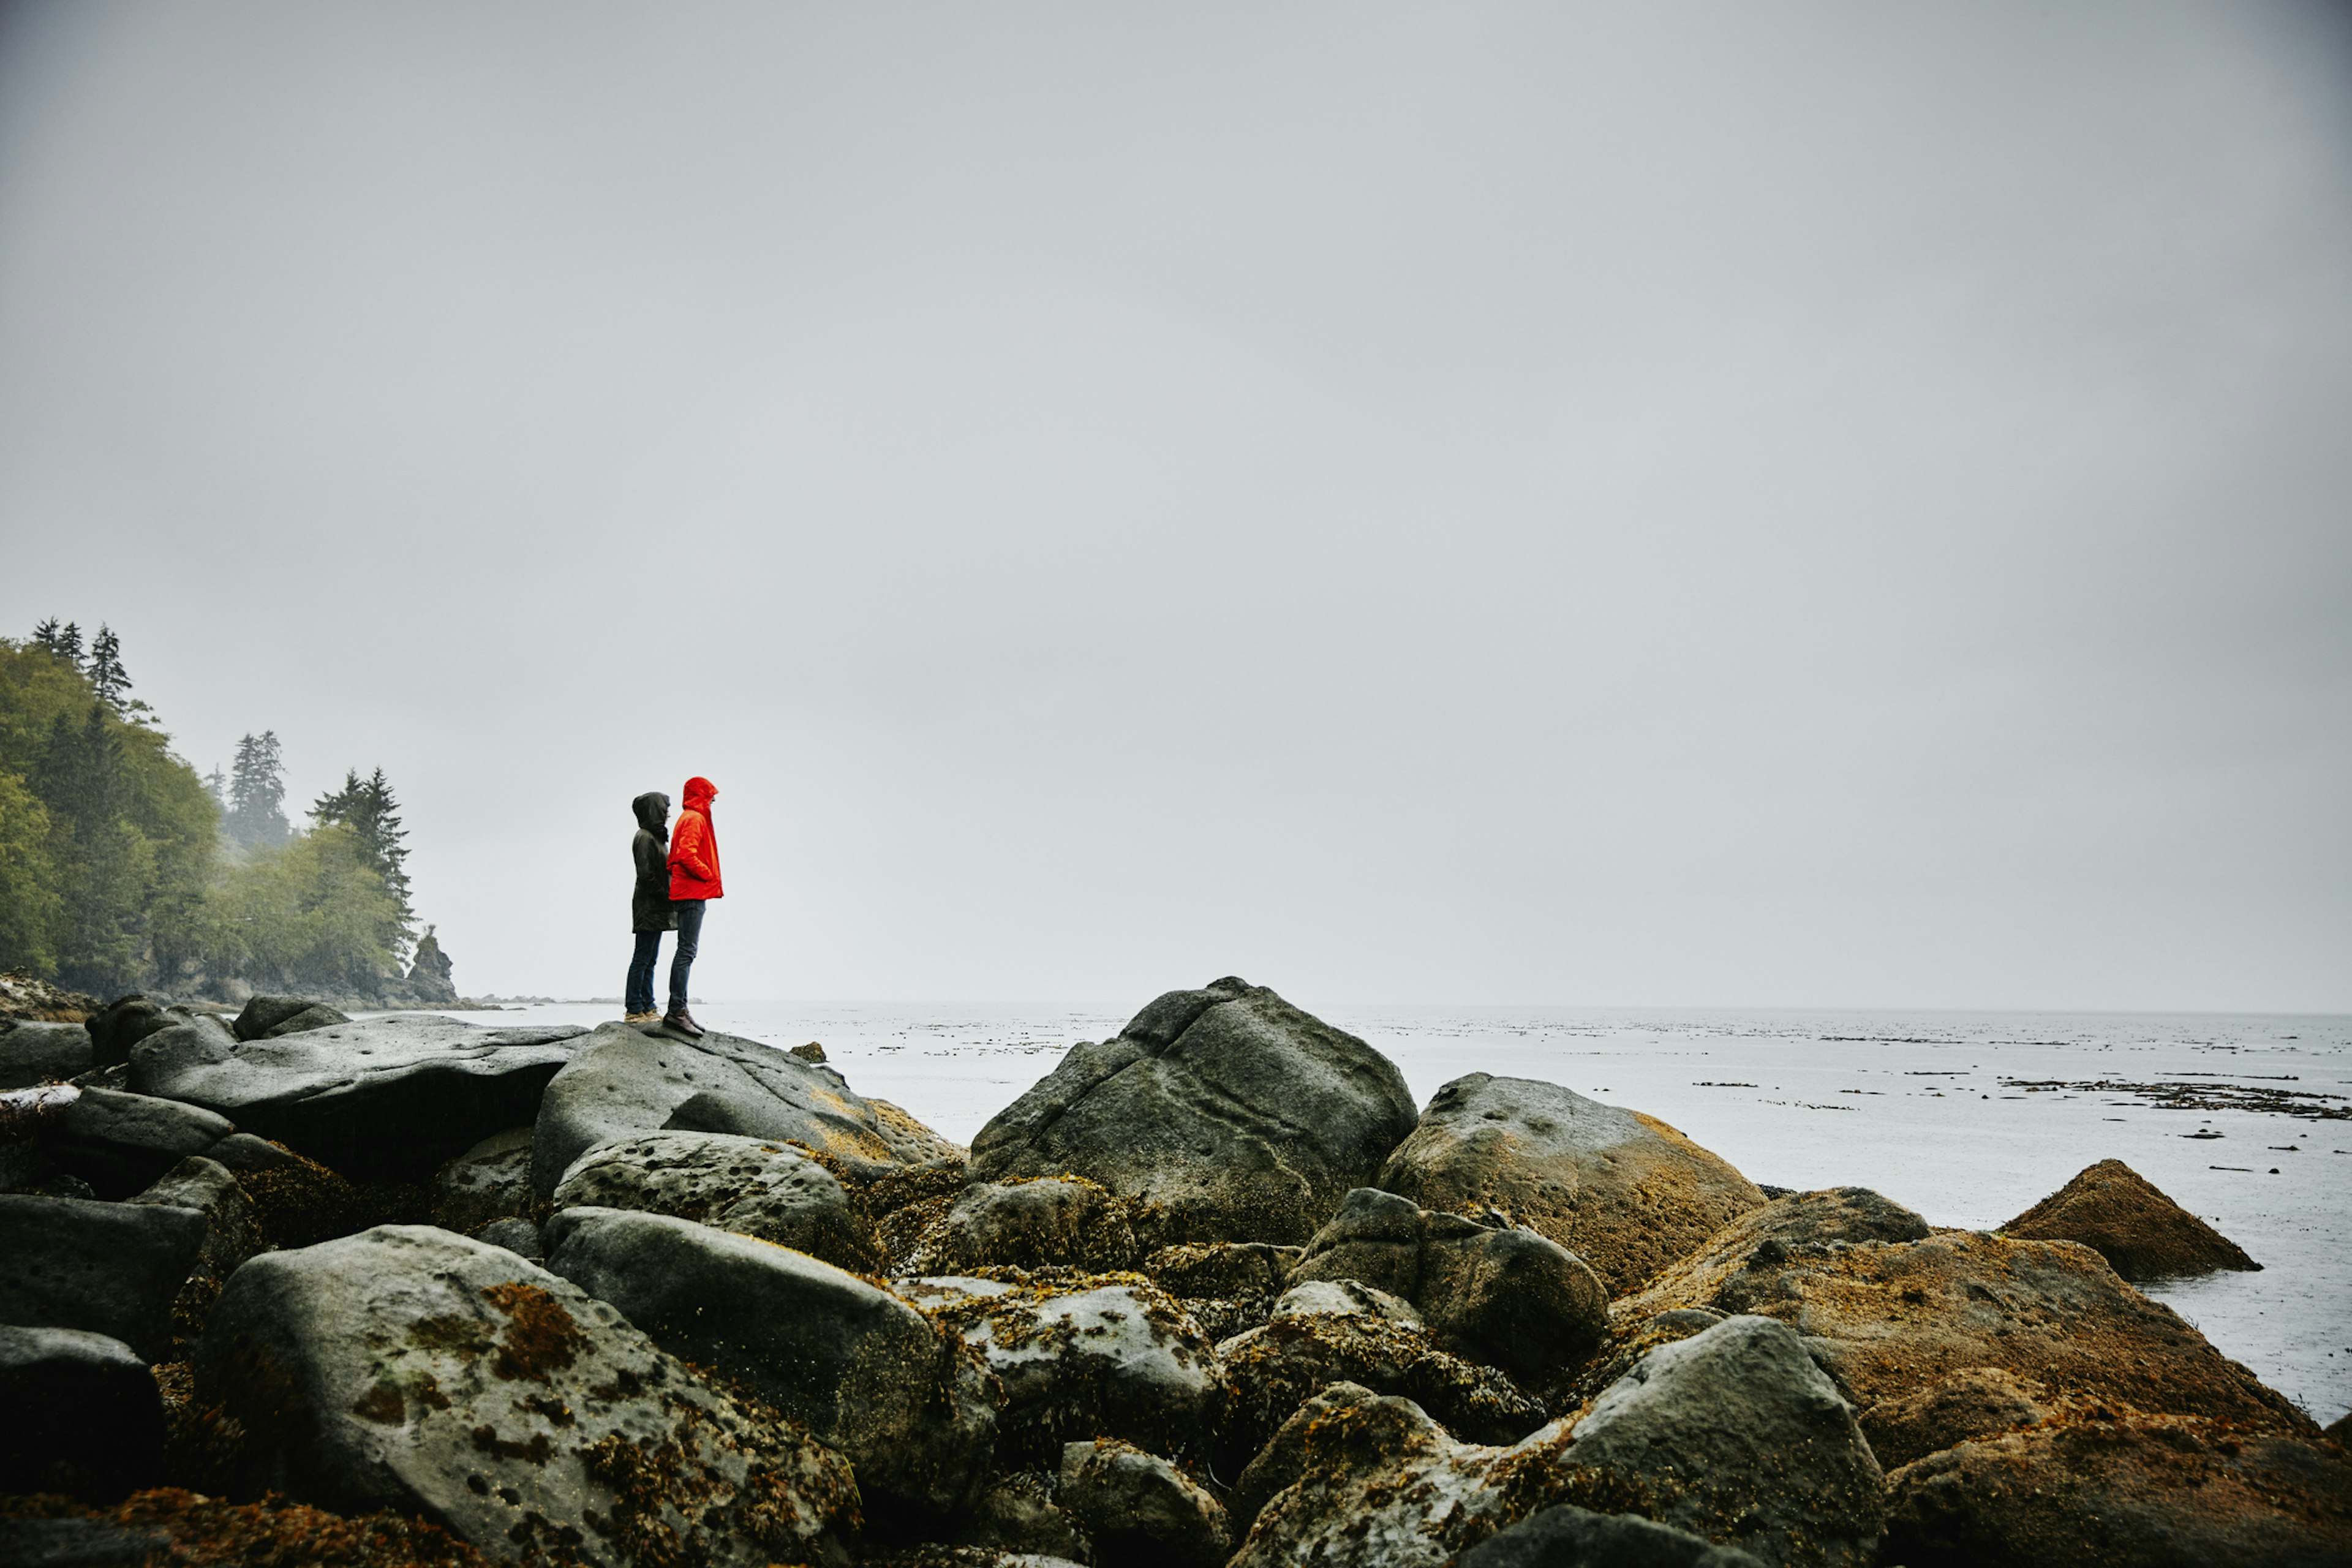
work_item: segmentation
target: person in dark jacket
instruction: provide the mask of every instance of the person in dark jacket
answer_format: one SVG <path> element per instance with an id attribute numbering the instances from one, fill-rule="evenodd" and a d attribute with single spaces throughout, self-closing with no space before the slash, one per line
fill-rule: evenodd
<path id="1" fill-rule="evenodd" d="M 631 907 L 635 949 L 628 971 L 625 995 L 626 1022 L 653 1024 L 662 1016 L 655 1005 L 654 980 L 662 932 L 677 929 L 677 915 L 669 897 L 670 875 L 667 865 L 669 797 L 662 792 L 649 792 L 635 797 L 631 805 L 638 826 L 631 846 L 635 877 Z"/>
<path id="2" fill-rule="evenodd" d="M 719 791 L 708 779 L 698 776 L 688 779 L 684 787 L 684 805 L 667 850 L 668 895 L 677 911 L 677 940 L 669 973 L 668 1009 L 662 1020 L 663 1026 L 691 1039 L 705 1034 L 688 1011 L 688 975 L 697 952 L 707 902 L 723 897 L 718 849 L 709 809 Z"/>

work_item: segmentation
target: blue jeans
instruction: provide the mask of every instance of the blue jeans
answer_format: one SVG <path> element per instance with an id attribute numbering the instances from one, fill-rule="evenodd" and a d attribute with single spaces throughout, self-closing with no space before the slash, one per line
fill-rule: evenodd
<path id="1" fill-rule="evenodd" d="M 688 1006 L 688 979 L 691 966 L 698 950 L 698 942 L 708 900 L 681 900 L 675 902 L 677 918 L 677 942 L 668 978 L 668 1010 L 682 1013 Z"/>
<path id="2" fill-rule="evenodd" d="M 635 931 L 634 954 L 628 969 L 625 998 L 625 1011 L 630 1014 L 653 1011 L 655 1007 L 654 979 L 662 931 Z"/>

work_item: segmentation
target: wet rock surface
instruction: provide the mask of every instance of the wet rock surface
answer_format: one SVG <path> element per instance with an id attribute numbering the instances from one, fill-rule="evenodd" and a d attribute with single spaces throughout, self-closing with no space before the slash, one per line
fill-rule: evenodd
<path id="1" fill-rule="evenodd" d="M 550 1082 L 538 1113 L 534 1149 L 534 1184 L 540 1194 L 551 1196 L 570 1165 L 596 1142 L 659 1130 L 715 1132 L 802 1145 L 819 1156 L 857 1166 L 884 1167 L 961 1156 L 963 1152 L 891 1105 L 858 1097 L 835 1070 L 744 1039 L 712 1031 L 696 1043 L 614 1022 L 578 1040 L 572 1062 Z"/>
<path id="2" fill-rule="evenodd" d="M 2072 1409 L 2044 1426 L 1954 1446 L 1903 1468 L 1890 1477 L 1891 1505 L 1883 1560 L 1924 1568 L 2030 1568 L 2063 1562 L 2155 1568 L 2183 1564 L 2263 1564 L 2266 1568 L 2313 1568 L 2352 1562 L 2352 1459 L 2335 1445 L 2186 1417 L 2153 1415 L 2095 1404 Z"/>
<path id="3" fill-rule="evenodd" d="M 93 1500 L 113 1500 L 137 1487 L 154 1484 L 161 1467 L 164 1424 L 159 1391 L 146 1363 L 121 1341 L 102 1334 L 65 1329 L 0 1326 L 0 1493 L 57 1492 Z"/>
<path id="4" fill-rule="evenodd" d="M 668 1352 L 723 1373 L 850 1458 L 869 1509 L 913 1510 L 933 1522 L 965 1508 L 981 1488 L 994 1450 L 997 1392 L 980 1360 L 921 1313 L 887 1290 L 803 1253 L 667 1215 L 576 1206 L 556 1213 L 544 1232 L 549 1268 L 614 1307 Z"/>
<path id="5" fill-rule="evenodd" d="M 1004 1271 L 1005 1278 L 944 1277 L 896 1281 L 895 1289 L 980 1352 L 1004 1386 L 1005 1404 L 999 1419 L 999 1452 L 1003 1464 L 1055 1464 L 1066 1442 L 1117 1436 L 1163 1457 L 1181 1458 L 1203 1447 L 1223 1400 L 1223 1379 L 1216 1353 L 1177 1302 L 1137 1274 L 1088 1275 L 1076 1270 Z"/>
<path id="6" fill-rule="evenodd" d="M 1210 1492 L 1167 1460 L 1114 1439 L 1067 1444 L 1062 1453 L 1057 1496 L 1058 1506 L 1084 1527 L 1104 1562 L 1144 1568 L 1219 1568 L 1230 1552 L 1230 1527 L 1225 1510 Z"/>
<path id="7" fill-rule="evenodd" d="M 1599 1340 L 1608 1322 L 1608 1299 L 1601 1281 L 1585 1263 L 1555 1242 L 1525 1229 L 1423 1210 L 1410 1200 L 1372 1187 L 1350 1191 L 1334 1217 L 1312 1237 L 1292 1274 L 1293 1280 L 1349 1279 L 1361 1281 L 1414 1302 L 1431 1331 L 1464 1355 L 1501 1367 L 1525 1382 L 1549 1382 L 1578 1363 Z"/>
<path id="8" fill-rule="evenodd" d="M 173 1306 L 207 1237 L 205 1216 L 191 1209 L 19 1194 L 0 1194 L 0 1323 L 82 1330 L 121 1340 L 145 1361 L 163 1359 L 173 1338 Z"/>
<path id="9" fill-rule="evenodd" d="M 1762 1193 L 1729 1164 L 1654 1118 L 1589 1099 L 1556 1084 L 1476 1073 L 1442 1087 L 1404 1142 L 1390 1155 L 1374 1184 L 1436 1211 L 1472 1212 L 1497 1209 L 1585 1259 L 1613 1295 L 1627 1291 L 1694 1250 L 1722 1226 L 1765 1202 Z"/>
<path id="10" fill-rule="evenodd" d="M 244 1041 L 211 1018 L 201 1018 L 148 1036 L 131 1051 L 131 1084 L 138 1091 L 201 1106 L 227 1117 L 244 1131 L 286 1145 L 355 1181 L 426 1182 L 442 1164 L 495 1133 L 535 1121 L 542 1092 L 586 1031 L 568 1026 L 488 1030 L 430 1015 L 394 1015 Z"/>
<path id="11" fill-rule="evenodd" d="M 574 1162 L 554 1192 L 552 1207 L 593 1206 L 670 1215 L 798 1250 L 844 1268 L 871 1272 L 882 1263 L 873 1227 L 856 1212 L 839 1180 L 814 1157 L 788 1144 L 749 1137 L 700 1132 L 654 1132 L 616 1139 L 593 1146 Z"/>
<path id="12" fill-rule="evenodd" d="M 2255 1271 L 2263 1266 L 2202 1220 L 2187 1212 L 2121 1161 L 2110 1159 L 2087 1167 L 2053 1194 L 1998 1229 L 2016 1239 L 2067 1240 L 2092 1247 L 2124 1279 L 2140 1281 L 2227 1270 Z"/>
<path id="13" fill-rule="evenodd" d="M 847 1463 L 797 1427 L 704 1384 L 609 1307 L 509 1253 L 429 1227 L 388 1226 L 302 1250 L 263 1255 L 238 1271 L 213 1312 L 196 1363 L 199 1394 L 216 1401 L 247 1429 L 243 1479 L 345 1514 L 389 1507 L 439 1521 L 459 1537 L 498 1556 L 564 1555 L 597 1564 L 692 1560 L 716 1565 L 839 1561 L 857 1501 Z"/>
<path id="14" fill-rule="evenodd" d="M 1367 1184 L 1414 1121 L 1413 1104 L 1395 1067 L 1364 1042 L 1303 1012 L 1267 989 L 1229 977 L 1199 991 L 1171 992 L 1143 1008 L 1115 1040 L 1075 1046 L 1055 1070 L 988 1123 L 973 1142 L 973 1170 L 984 1181 L 1076 1173 L 1138 1204 L 1138 1236 L 1150 1247 L 1192 1241 L 1304 1243 L 1353 1187 Z"/>

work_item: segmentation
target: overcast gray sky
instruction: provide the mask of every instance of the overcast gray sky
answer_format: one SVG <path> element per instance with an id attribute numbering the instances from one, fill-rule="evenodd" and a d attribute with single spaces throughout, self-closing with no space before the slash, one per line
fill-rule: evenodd
<path id="1" fill-rule="evenodd" d="M 200 769 L 275 727 L 303 802 L 351 767 L 384 766 L 406 803 L 417 894 L 471 991 L 618 994 L 626 956 L 628 797 L 711 775 L 730 895 L 712 913 L 698 988 L 718 997 L 1140 999 L 1234 971 L 1307 1001 L 2352 1009 L 2352 37 L 2340 8 L 2275 5 L 496 5 L 401 4 L 20 5 L 0 30 L 0 632 L 52 614 L 115 626 L 142 694 Z"/>

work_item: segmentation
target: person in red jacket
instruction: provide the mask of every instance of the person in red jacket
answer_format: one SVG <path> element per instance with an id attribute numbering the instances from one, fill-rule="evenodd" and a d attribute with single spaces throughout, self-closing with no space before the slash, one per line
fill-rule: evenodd
<path id="1" fill-rule="evenodd" d="M 693 1020 L 688 1008 L 689 972 L 698 951 L 707 902 L 723 896 L 718 848 L 709 809 L 719 791 L 708 779 L 698 776 L 688 780 L 683 789 L 683 808 L 671 835 L 667 857 L 670 878 L 669 895 L 677 912 L 677 942 L 669 973 L 667 1007 L 662 1026 L 690 1038 L 699 1037 L 706 1032 Z"/>

